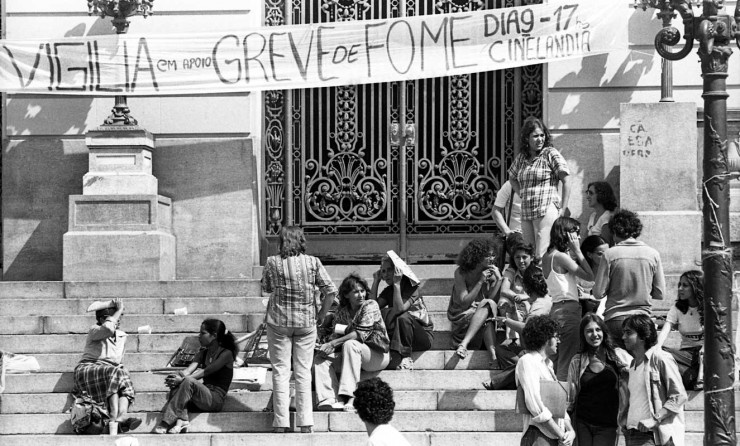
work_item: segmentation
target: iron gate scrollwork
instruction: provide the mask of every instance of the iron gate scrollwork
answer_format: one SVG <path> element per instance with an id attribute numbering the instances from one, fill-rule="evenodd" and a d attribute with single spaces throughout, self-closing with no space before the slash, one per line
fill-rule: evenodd
<path id="1" fill-rule="evenodd" d="M 422 80 L 353 86 L 269 92 L 265 93 L 265 145 L 266 231 L 268 236 L 277 234 L 283 223 L 300 224 L 313 240 L 318 236 L 361 234 L 398 240 L 403 251 L 405 240 L 432 234 L 465 235 L 494 231 L 493 208 L 496 193 L 517 148 L 518 125 L 526 115 L 542 116 L 542 89 L 541 66 Z M 518 6 L 522 0 L 322 0 L 316 2 L 265 0 L 265 20 L 271 25 L 391 18 Z"/>

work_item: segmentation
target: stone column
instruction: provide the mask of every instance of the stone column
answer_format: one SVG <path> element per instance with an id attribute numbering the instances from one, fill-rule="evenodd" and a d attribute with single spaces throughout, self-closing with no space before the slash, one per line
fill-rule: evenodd
<path id="1" fill-rule="evenodd" d="M 63 238 L 63 277 L 65 281 L 146 280 L 174 280 L 176 275 L 176 245 L 172 230 L 172 204 L 170 199 L 158 194 L 158 181 L 152 174 L 152 153 L 154 149 L 154 136 L 139 126 L 102 126 L 86 134 L 86 141 L 89 151 L 89 171 L 83 178 L 83 194 L 69 196 L 69 227 Z"/>
<path id="2" fill-rule="evenodd" d="M 644 226 L 640 239 L 660 252 L 666 274 L 679 273 L 688 269 L 697 269 L 701 261 L 702 215 L 699 209 L 697 194 L 697 145 L 696 104 L 663 102 L 659 103 L 621 103 L 620 123 L 620 207 L 637 212 Z"/>

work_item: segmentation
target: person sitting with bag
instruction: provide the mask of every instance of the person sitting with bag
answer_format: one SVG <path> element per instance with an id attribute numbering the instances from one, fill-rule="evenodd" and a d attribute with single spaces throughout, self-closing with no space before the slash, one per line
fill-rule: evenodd
<path id="1" fill-rule="evenodd" d="M 194 407 L 204 412 L 221 412 L 233 377 L 233 364 L 238 352 L 234 337 L 226 328 L 224 323 L 217 319 L 207 319 L 202 322 L 198 339 L 203 347 L 186 369 L 175 374 L 167 376 L 165 383 L 170 389 L 169 398 L 162 411 L 162 419 L 153 432 L 160 434 L 178 434 L 186 431 L 190 427 L 188 408 Z"/>
<path id="2" fill-rule="evenodd" d="M 367 299 L 369 288 L 365 280 L 354 272 L 344 279 L 339 288 L 339 306 L 332 320 L 332 334 L 329 341 L 319 345 L 314 359 L 315 371 L 315 384 L 319 410 L 336 410 L 354 411 L 354 392 L 360 379 L 361 371 L 380 371 L 388 366 L 390 358 L 389 352 L 390 342 L 378 304 L 375 300 Z"/>
<path id="3" fill-rule="evenodd" d="M 529 318 L 526 323 L 522 332 L 522 340 L 528 352 L 519 359 L 517 364 L 515 374 L 518 390 L 523 397 L 525 407 L 518 407 L 523 412 L 523 435 L 520 446 L 547 445 L 556 446 L 560 445 L 571 446 L 575 438 L 575 433 L 565 410 L 568 403 L 566 398 L 562 400 L 562 407 L 549 407 L 544 403 L 543 383 L 554 382 L 558 384 L 553 368 L 553 363 L 548 357 L 556 353 L 560 342 L 558 332 L 559 326 L 551 317 L 542 315 Z M 564 391 L 567 397 L 568 392 Z"/>
<path id="4" fill-rule="evenodd" d="M 134 429 L 142 423 L 141 419 L 127 417 L 128 409 L 135 401 L 135 393 L 129 373 L 122 365 L 127 334 L 118 328 L 124 308 L 121 298 L 110 301 L 92 303 L 87 311 L 95 311 L 97 323 L 91 327 L 86 338 L 82 358 L 74 370 L 74 384 L 72 393 L 77 399 L 88 397 L 95 403 L 106 409 L 110 427 L 124 433 Z M 86 433 L 86 427 L 74 426 L 77 433 Z"/>

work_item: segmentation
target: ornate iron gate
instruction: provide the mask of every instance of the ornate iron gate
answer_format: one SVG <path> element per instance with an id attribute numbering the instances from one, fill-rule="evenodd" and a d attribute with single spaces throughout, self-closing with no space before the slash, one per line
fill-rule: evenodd
<path id="1" fill-rule="evenodd" d="M 542 114 L 541 66 L 424 80 L 329 88 L 265 92 L 265 145 L 266 235 L 273 240 L 282 224 L 301 224 L 310 239 L 311 252 L 328 260 L 374 260 L 391 248 L 411 261 L 452 259 L 471 236 L 497 231 L 492 213 L 496 193 L 517 148 L 518 127 L 523 117 Z M 326 0 L 307 2 L 297 0 L 265 0 L 267 25 L 389 18 L 516 6 L 521 0 Z"/>

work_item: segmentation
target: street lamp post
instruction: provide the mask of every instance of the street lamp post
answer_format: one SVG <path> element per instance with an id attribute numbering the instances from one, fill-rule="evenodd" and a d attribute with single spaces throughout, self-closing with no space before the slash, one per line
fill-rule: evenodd
<path id="1" fill-rule="evenodd" d="M 139 14 L 143 15 L 145 18 L 152 13 L 153 4 L 154 0 L 87 0 L 89 15 L 97 14 L 102 18 L 112 17 L 112 23 L 116 30 L 116 34 L 124 34 L 127 32 L 129 25 L 128 17 Z M 104 125 L 112 126 L 119 125 L 137 125 L 137 120 L 131 115 L 127 103 L 127 96 L 118 94 L 115 98 L 115 104 L 109 117 L 104 121 Z"/>
<path id="2" fill-rule="evenodd" d="M 733 269 L 729 230 L 729 201 L 730 195 L 728 161 L 726 80 L 728 76 L 728 60 L 732 53 L 733 39 L 740 48 L 740 2 L 736 6 L 734 18 L 720 12 L 724 5 L 724 0 L 635 0 L 635 7 L 658 9 L 664 25 L 655 38 L 656 51 L 665 59 L 675 61 L 685 58 L 693 49 L 694 41 L 698 42 L 703 81 L 704 114 L 703 201 L 703 244 L 702 263 L 704 274 L 704 324 L 705 328 L 704 355 L 704 445 L 720 446 L 736 444 L 733 380 L 734 376 L 734 349 L 732 341 L 731 296 Z M 678 12 L 683 22 L 683 46 L 675 53 L 670 49 L 680 43 L 682 33 L 670 24 Z M 703 14 L 695 17 L 693 8 L 703 4 Z"/>

